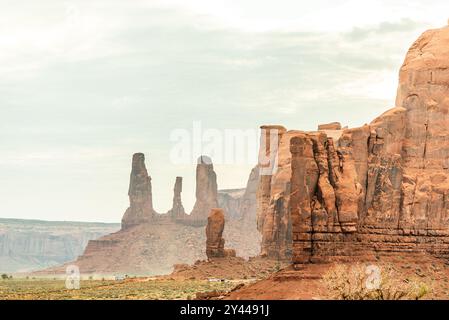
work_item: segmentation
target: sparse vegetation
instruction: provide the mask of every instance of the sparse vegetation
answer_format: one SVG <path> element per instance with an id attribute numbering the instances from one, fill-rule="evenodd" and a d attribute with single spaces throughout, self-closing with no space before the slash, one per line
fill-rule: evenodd
<path id="1" fill-rule="evenodd" d="M 332 294 L 333 298 L 344 300 L 403 300 L 408 299 L 415 300 L 422 299 L 431 292 L 430 285 L 413 278 L 402 279 L 399 273 L 390 265 L 379 266 L 380 274 L 373 286 L 367 285 L 367 281 L 374 280 L 368 278 L 372 275 L 367 271 L 367 265 L 357 264 L 355 265 L 338 265 L 330 269 L 323 277 L 323 281 Z"/>
<path id="2" fill-rule="evenodd" d="M 42 279 L 37 279 L 33 281 L 22 279 L 16 279 L 9 281 L 4 281 L 0 283 L 0 294 L 3 299 L 43 300 L 72 300 L 76 299 L 85 300 L 118 299 L 161 300 L 182 299 L 186 299 L 196 296 L 197 292 L 230 291 L 239 283 L 229 282 L 210 282 L 202 280 L 187 280 L 183 281 L 165 280 L 152 280 L 142 279 L 135 278 L 119 282 L 111 280 L 87 280 L 81 281 L 81 286 L 80 290 L 72 290 L 66 289 L 64 280 Z"/>

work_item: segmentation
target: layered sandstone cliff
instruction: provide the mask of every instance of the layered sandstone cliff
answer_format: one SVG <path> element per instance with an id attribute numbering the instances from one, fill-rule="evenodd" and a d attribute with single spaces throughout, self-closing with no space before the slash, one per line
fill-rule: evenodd
<path id="1" fill-rule="evenodd" d="M 288 131 L 281 134 L 279 149 L 279 168 L 273 175 L 265 177 L 259 188 L 259 227 L 263 234 L 262 253 L 272 257 L 291 258 L 296 263 L 358 255 L 398 252 L 427 252 L 440 256 L 447 256 L 449 252 L 449 39 L 449 27 L 425 32 L 411 47 L 401 69 L 396 107 L 386 112 L 369 124 L 359 128 L 338 130 L 338 126 L 321 126 L 317 132 L 302 132 Z"/>
<path id="2" fill-rule="evenodd" d="M 0 219 L 0 272 L 4 273 L 15 272 L 27 272 L 57 265 L 70 261 L 74 259 L 83 252 L 89 240 L 96 239 L 107 234 L 117 231 L 121 226 L 118 224 L 94 223 L 76 222 L 61 222 L 30 220 L 12 219 Z"/>

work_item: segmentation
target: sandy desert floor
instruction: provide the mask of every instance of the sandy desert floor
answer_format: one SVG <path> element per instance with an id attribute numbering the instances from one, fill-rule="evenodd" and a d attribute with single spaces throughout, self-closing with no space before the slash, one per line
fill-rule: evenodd
<path id="1" fill-rule="evenodd" d="M 397 283 L 408 283 L 412 281 L 424 284 L 428 289 L 422 299 L 449 299 L 449 265 L 447 261 L 427 256 L 414 255 L 405 257 L 399 256 L 378 257 L 375 261 L 317 264 L 303 265 L 295 269 L 293 266 L 259 258 L 243 263 L 243 259 L 220 260 L 211 262 L 201 261 L 191 266 L 181 265 L 172 275 L 149 278 L 145 277 L 128 278 L 121 281 L 107 279 L 81 280 L 81 288 L 77 290 L 67 290 L 64 279 L 42 278 L 17 278 L 0 280 L 0 299 L 80 299 L 84 300 L 99 299 L 139 299 L 156 300 L 189 299 L 274 300 L 327 300 L 336 298 L 323 277 L 337 266 L 351 268 L 368 265 L 390 266 L 394 270 Z"/>

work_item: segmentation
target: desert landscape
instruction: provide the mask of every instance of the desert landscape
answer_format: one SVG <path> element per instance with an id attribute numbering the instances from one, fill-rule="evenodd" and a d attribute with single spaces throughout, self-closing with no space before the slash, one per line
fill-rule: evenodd
<path id="1" fill-rule="evenodd" d="M 166 213 L 159 213 L 154 209 L 152 179 L 143 153 L 135 153 L 132 158 L 128 195 L 130 205 L 123 215 L 120 228 L 116 225 L 47 225 L 55 230 L 43 237 L 33 226 L 28 238 L 9 236 L 10 226 L 18 223 L 23 230 L 28 225 L 18 221 L 4 221 L 0 230 L 0 249 L 3 275 L 0 281 L 1 299 L 149 299 L 314 300 L 344 299 L 349 300 L 449 299 L 449 26 L 424 32 L 410 48 L 400 69 L 396 105 L 366 125 L 356 128 L 347 128 L 336 122 L 319 125 L 316 131 L 288 130 L 280 125 L 261 125 L 259 162 L 250 173 L 244 189 L 219 190 L 213 160 L 205 155 L 199 156 L 196 168 L 196 201 L 190 214 L 185 211 L 182 198 L 183 177 L 174 177 L 172 208 Z M 80 288 L 74 291 L 67 287 L 67 271 L 72 265 L 79 269 Z M 11 254 L 20 245 L 19 251 L 29 253 L 26 258 Z M 34 256 L 36 262 L 20 262 Z M 65 233 L 77 239 L 63 238 Z M 33 223 L 45 227 L 46 223 Z"/>

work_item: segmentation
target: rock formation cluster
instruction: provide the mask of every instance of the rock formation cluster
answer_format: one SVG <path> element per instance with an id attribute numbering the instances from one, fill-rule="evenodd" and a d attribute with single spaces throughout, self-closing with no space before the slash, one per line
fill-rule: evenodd
<path id="1" fill-rule="evenodd" d="M 165 214 L 160 214 L 155 211 L 153 207 L 151 178 L 148 174 L 145 164 L 145 156 L 141 153 L 137 153 L 133 155 L 129 189 L 130 206 L 126 211 L 122 219 L 122 229 L 126 229 L 131 227 L 153 222 L 154 223 L 166 222 L 169 220 L 179 223 L 195 226 L 204 226 L 207 222 L 207 218 L 211 209 L 218 207 L 218 194 L 216 173 L 213 168 L 212 160 L 206 156 L 199 157 L 196 169 L 196 200 L 194 208 L 190 214 L 186 214 L 181 198 L 182 188 L 182 177 L 177 177 L 175 183 L 173 191 L 173 201 L 172 208 Z"/>
<path id="2" fill-rule="evenodd" d="M 262 177 L 258 190 L 258 212 L 259 228 L 263 233 L 262 253 L 271 257 L 282 258 L 292 258 L 295 264 L 317 260 L 396 252 L 427 252 L 440 256 L 448 256 L 449 252 L 449 37 L 449 26 L 441 29 L 427 31 L 411 47 L 400 71 L 399 84 L 396 106 L 370 123 L 359 128 L 339 129 L 339 125 L 323 125 L 315 132 L 288 131 L 273 127 L 264 127 L 279 133 L 278 169 L 272 176 Z"/>
<path id="3" fill-rule="evenodd" d="M 224 228 L 225 224 L 225 217 L 224 213 L 222 209 L 215 208 L 210 211 L 206 228 L 206 254 L 208 259 L 230 257 L 236 257 L 236 252 L 232 249 L 224 249 L 225 241 L 223 235 Z"/>
<path id="4" fill-rule="evenodd" d="M 173 190 L 173 201 L 172 208 L 165 214 L 156 213 L 152 206 L 151 179 L 145 167 L 145 158 L 143 154 L 139 153 L 133 156 L 131 177 L 129 190 L 130 206 L 126 211 L 122 221 L 121 231 L 89 241 L 84 252 L 74 263 L 79 266 L 82 273 L 95 273 L 126 272 L 144 274 L 154 274 L 169 273 L 173 265 L 179 263 L 190 263 L 206 258 L 204 250 L 206 239 L 203 227 L 207 225 L 209 213 L 218 206 L 217 178 L 210 158 L 203 156 L 199 159 L 196 170 L 197 176 L 195 207 L 191 214 L 187 214 L 184 209 L 181 198 L 182 188 L 182 177 L 177 177 Z M 235 250 L 244 258 L 257 255 L 259 251 L 260 236 L 256 229 L 255 216 L 255 211 L 257 180 L 257 171 L 253 171 L 249 179 L 247 189 L 241 190 L 240 194 L 235 200 L 234 212 L 235 216 L 226 215 L 227 228 L 224 232 L 229 247 L 234 250 L 226 250 L 218 245 L 215 257 L 235 256 Z M 56 273 L 65 272 L 65 266 L 48 269 L 44 272 Z M 222 239 L 224 224 L 220 230 L 219 238 Z M 213 235 L 216 229 L 212 228 L 209 233 Z M 224 190 L 221 194 L 227 194 Z"/>

